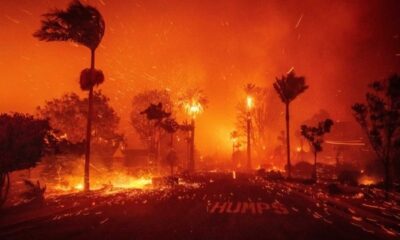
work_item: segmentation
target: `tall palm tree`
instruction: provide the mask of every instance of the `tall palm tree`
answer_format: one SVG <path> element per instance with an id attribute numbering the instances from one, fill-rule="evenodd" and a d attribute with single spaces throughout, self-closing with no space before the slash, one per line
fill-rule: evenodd
<path id="1" fill-rule="evenodd" d="M 90 69 L 86 69 L 81 72 L 81 76 L 80 83 L 82 90 L 86 90 L 89 92 L 88 101 L 88 114 L 87 121 L 86 144 L 84 179 L 84 188 L 87 192 L 90 189 L 89 182 L 90 149 L 92 116 L 93 108 L 93 87 L 100 84 L 104 81 L 104 76 L 101 71 L 95 69 L 95 52 L 103 37 L 105 29 L 105 23 L 103 17 L 97 9 L 91 6 L 82 4 L 79 0 L 75 0 L 71 2 L 66 10 L 59 10 L 57 9 L 43 15 L 44 18 L 41 22 L 41 28 L 32 35 L 42 41 L 71 41 L 89 48 L 91 53 L 91 64 Z"/>
<path id="2" fill-rule="evenodd" d="M 181 109 L 185 111 L 187 115 L 191 118 L 190 128 L 189 149 L 189 157 L 188 168 L 189 172 L 195 172 L 195 161 L 194 157 L 195 145 L 195 120 L 198 114 L 200 114 L 207 107 L 208 101 L 207 97 L 206 97 L 201 89 L 195 88 L 191 88 L 193 89 L 189 89 L 178 98 L 178 105 Z"/>
<path id="3" fill-rule="evenodd" d="M 254 101 L 254 97 L 253 95 L 256 88 L 255 84 L 249 83 L 245 86 L 244 90 L 247 96 L 246 100 L 247 106 L 246 120 L 247 136 L 247 169 L 251 171 L 251 127 L 252 123 L 251 114 L 251 110 L 253 107 Z"/>
<path id="4" fill-rule="evenodd" d="M 290 119 L 289 112 L 289 106 L 292 101 L 299 95 L 305 91 L 308 87 L 305 82 L 305 78 L 302 76 L 296 76 L 293 70 L 291 72 L 279 79 L 278 77 L 273 85 L 278 94 L 282 101 L 285 105 L 286 111 L 286 128 L 287 156 L 287 160 L 288 178 L 291 179 L 291 171 L 290 150 L 290 140 L 289 123 Z"/>

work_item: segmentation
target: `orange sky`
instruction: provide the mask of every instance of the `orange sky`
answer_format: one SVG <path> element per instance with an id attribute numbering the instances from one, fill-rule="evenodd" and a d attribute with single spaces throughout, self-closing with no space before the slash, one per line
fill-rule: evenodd
<path id="1" fill-rule="evenodd" d="M 133 129 L 129 124 L 130 103 L 134 94 L 144 89 L 157 88 L 169 88 L 174 92 L 195 86 L 202 87 L 209 98 L 209 107 L 198 120 L 198 147 L 205 152 L 213 152 L 217 150 L 229 150 L 229 132 L 233 130 L 235 121 L 235 106 L 241 95 L 242 86 L 249 81 L 264 86 L 271 86 L 275 78 L 293 67 L 298 74 L 305 75 L 310 89 L 292 104 L 293 126 L 321 108 L 327 109 L 334 119 L 351 119 L 350 106 L 353 102 L 362 100 L 367 82 L 384 77 L 395 71 L 400 72 L 400 57 L 396 57 L 396 53 L 400 53 L 400 19 L 396 13 L 400 12 L 398 1 L 316 1 L 208 0 L 141 0 L 87 0 L 102 12 L 106 21 L 106 32 L 102 43 L 97 52 L 97 67 L 103 70 L 107 81 L 100 87 L 111 99 L 111 103 L 121 117 L 121 131 L 132 136 Z M 52 43 L 40 42 L 31 35 L 40 26 L 40 15 L 52 8 L 65 8 L 69 1 L 63 0 L 15 0 L 0 2 L 0 70 L 2 74 L 0 82 L 0 112 L 16 111 L 33 113 L 36 107 L 45 101 L 71 91 L 80 92 L 78 78 L 80 71 L 89 66 L 89 49 L 69 43 Z"/>

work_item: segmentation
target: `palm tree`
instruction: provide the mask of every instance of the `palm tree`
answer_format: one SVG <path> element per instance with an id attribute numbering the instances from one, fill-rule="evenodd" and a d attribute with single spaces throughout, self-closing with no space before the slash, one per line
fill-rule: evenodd
<path id="1" fill-rule="evenodd" d="M 308 87 L 305 82 L 305 78 L 302 76 L 296 76 L 293 70 L 285 76 L 280 79 L 276 77 L 276 81 L 273 85 L 278 94 L 282 101 L 285 105 L 286 111 L 286 131 L 287 153 L 287 158 L 288 178 L 291 179 L 291 172 L 290 151 L 290 141 L 289 122 L 290 118 L 289 113 L 289 106 L 292 101 L 299 95 L 305 91 Z"/>
<path id="2" fill-rule="evenodd" d="M 207 97 L 204 95 L 203 91 L 197 88 L 189 89 L 178 98 L 178 105 L 181 109 L 185 111 L 187 115 L 191 118 L 190 131 L 191 135 L 189 140 L 189 157 L 188 168 L 189 172 L 194 172 L 195 170 L 194 149 L 195 151 L 195 120 L 198 115 L 207 107 L 208 101 Z"/>
<path id="3" fill-rule="evenodd" d="M 104 76 L 101 71 L 95 69 L 95 52 L 103 37 L 105 29 L 105 23 L 103 17 L 97 9 L 91 6 L 82 4 L 79 0 L 75 0 L 71 2 L 66 10 L 59 10 L 57 9 L 43 15 L 43 19 L 41 22 L 41 28 L 32 35 L 42 41 L 71 41 L 82 45 L 90 49 L 91 55 L 91 65 L 90 69 L 86 69 L 81 72 L 81 77 L 80 82 L 82 90 L 89 90 L 88 105 L 87 129 L 86 136 L 86 148 L 85 161 L 84 184 L 84 188 L 87 192 L 90 188 L 89 183 L 90 147 L 91 137 L 91 129 L 93 106 L 93 87 L 102 83 L 104 79 Z"/>
<path id="4" fill-rule="evenodd" d="M 309 143 L 311 147 L 314 154 L 314 170 L 312 176 L 312 177 L 316 182 L 317 180 L 317 154 L 323 150 L 322 145 L 324 142 L 324 136 L 325 134 L 330 132 L 332 127 L 334 123 L 331 119 L 328 118 L 323 121 L 319 122 L 317 126 L 313 126 L 303 125 L 301 127 L 301 134 Z"/>
<path id="5" fill-rule="evenodd" d="M 251 111 L 253 107 L 254 103 L 254 97 L 253 95 L 256 88 L 255 84 L 248 83 L 245 87 L 244 89 L 247 96 L 246 99 L 247 111 L 246 115 L 246 120 L 247 140 L 247 169 L 251 171 L 251 125 L 252 121 L 251 116 Z"/>

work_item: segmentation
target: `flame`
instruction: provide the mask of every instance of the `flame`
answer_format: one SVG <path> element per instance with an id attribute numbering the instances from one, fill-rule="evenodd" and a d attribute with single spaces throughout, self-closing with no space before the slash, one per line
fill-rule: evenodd
<path id="1" fill-rule="evenodd" d="M 142 177 L 135 177 L 130 175 L 123 172 L 112 172 L 106 174 L 91 176 L 90 184 L 91 190 L 108 189 L 142 189 L 147 187 L 152 184 L 152 179 L 150 176 Z M 57 192 L 76 192 L 84 190 L 83 176 L 76 176 L 72 175 L 63 177 L 63 181 L 53 186 L 50 186 L 51 189 Z"/>
<path id="2" fill-rule="evenodd" d="M 232 137 L 231 140 L 234 145 L 236 145 L 238 142 L 238 138 L 236 137 Z"/>
<path id="3" fill-rule="evenodd" d="M 135 178 L 127 176 L 123 176 L 123 177 L 116 179 L 112 182 L 112 185 L 115 187 L 124 189 L 137 188 L 144 188 L 149 185 L 152 184 L 152 179 L 150 178 L 140 177 L 142 178 Z"/>
<path id="4" fill-rule="evenodd" d="M 366 176 L 364 176 L 360 178 L 358 182 L 359 182 L 360 185 L 367 185 L 365 186 L 373 185 L 377 183 L 377 179 L 376 179 L 372 177 Z"/>
<path id="5" fill-rule="evenodd" d="M 186 104 L 185 107 L 186 111 L 190 117 L 194 118 L 203 111 L 203 107 L 202 107 L 201 103 L 200 103 L 196 101 L 192 101 L 192 102 Z"/>
<path id="6" fill-rule="evenodd" d="M 252 109 L 254 105 L 254 102 L 252 97 L 251 96 L 247 96 L 246 103 L 247 103 L 247 107 L 248 109 Z"/>
<path id="7" fill-rule="evenodd" d="M 282 168 L 273 164 L 270 166 L 271 167 L 264 169 L 268 172 L 271 171 L 275 171 L 284 172 L 286 171 Z"/>
<path id="8" fill-rule="evenodd" d="M 84 187 L 82 183 L 78 183 L 80 184 L 76 184 L 74 187 L 74 189 L 75 189 L 80 191 L 84 189 Z"/>

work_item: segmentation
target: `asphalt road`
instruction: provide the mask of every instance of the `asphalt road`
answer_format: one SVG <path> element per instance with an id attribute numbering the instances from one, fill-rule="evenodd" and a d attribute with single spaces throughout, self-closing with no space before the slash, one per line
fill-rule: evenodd
<path id="1" fill-rule="evenodd" d="M 31 207 L 21 210 L 7 210 L 0 215 L 0 239 L 208 239 L 326 239 L 364 239 L 399 239 L 396 232 L 392 232 L 383 226 L 365 220 L 373 217 L 345 211 L 297 191 L 282 182 L 261 181 L 242 177 L 236 180 L 229 176 L 210 176 L 194 183 L 172 188 L 107 192 L 94 192 L 88 195 L 83 193 L 49 197 L 44 205 Z"/>

